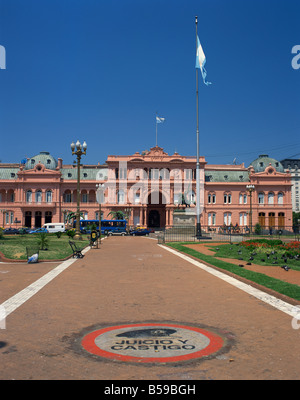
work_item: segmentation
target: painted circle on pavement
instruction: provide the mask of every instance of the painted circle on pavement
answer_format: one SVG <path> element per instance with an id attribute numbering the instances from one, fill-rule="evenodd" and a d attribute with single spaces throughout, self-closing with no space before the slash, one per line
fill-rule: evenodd
<path id="1" fill-rule="evenodd" d="M 94 331 L 88 334 L 82 339 L 81 344 L 85 350 L 92 354 L 113 360 L 132 362 L 149 363 L 163 363 L 185 361 L 199 358 L 210 355 L 220 350 L 224 344 L 223 338 L 215 333 L 208 330 L 197 327 L 173 324 L 151 323 L 141 323 L 137 324 L 130 324 L 107 327 Z"/>

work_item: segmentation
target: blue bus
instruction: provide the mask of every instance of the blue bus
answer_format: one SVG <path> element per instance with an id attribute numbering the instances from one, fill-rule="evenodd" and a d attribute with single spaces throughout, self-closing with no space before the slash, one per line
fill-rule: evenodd
<path id="1" fill-rule="evenodd" d="M 124 218 L 124 220 L 107 220 L 103 219 L 105 220 L 101 220 L 101 234 L 107 234 L 110 232 L 126 232 L 127 222 Z M 98 232 L 99 230 L 99 220 L 95 219 L 93 220 L 80 220 L 80 231 L 83 233 L 90 233 L 91 231 L 91 227 L 94 223 Z M 76 228 L 76 220 L 74 220 L 73 225 L 74 228 Z"/>

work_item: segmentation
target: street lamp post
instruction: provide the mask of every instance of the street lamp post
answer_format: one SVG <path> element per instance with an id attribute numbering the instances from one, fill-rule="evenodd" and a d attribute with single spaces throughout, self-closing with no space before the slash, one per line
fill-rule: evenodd
<path id="1" fill-rule="evenodd" d="M 1 211 L 3 215 L 3 227 L 4 229 L 4 225 L 5 215 L 7 211 L 6 209 L 1 209 Z"/>
<path id="2" fill-rule="evenodd" d="M 103 202 L 103 196 L 104 184 L 96 184 L 97 189 L 96 198 L 99 205 L 99 245 L 101 245 L 101 205 Z"/>
<path id="3" fill-rule="evenodd" d="M 247 185 L 246 188 L 249 193 L 250 201 L 250 211 L 249 215 L 250 219 L 250 234 L 252 234 L 252 192 L 254 191 L 255 187 L 254 185 L 250 184 L 251 185 Z"/>
<path id="4" fill-rule="evenodd" d="M 75 240 L 79 240 L 82 239 L 80 231 L 80 162 L 82 155 L 86 154 L 87 145 L 85 141 L 81 144 L 78 139 L 76 143 L 72 142 L 71 145 L 72 154 L 77 156 L 77 203 L 76 222 L 76 226 L 74 238 Z"/>

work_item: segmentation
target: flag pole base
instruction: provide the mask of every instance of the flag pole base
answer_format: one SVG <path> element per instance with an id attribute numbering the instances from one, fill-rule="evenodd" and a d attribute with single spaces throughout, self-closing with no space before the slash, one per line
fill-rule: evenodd
<path id="1" fill-rule="evenodd" d="M 197 223 L 196 228 L 196 237 L 197 239 L 201 239 L 202 238 L 201 225 L 200 223 Z"/>

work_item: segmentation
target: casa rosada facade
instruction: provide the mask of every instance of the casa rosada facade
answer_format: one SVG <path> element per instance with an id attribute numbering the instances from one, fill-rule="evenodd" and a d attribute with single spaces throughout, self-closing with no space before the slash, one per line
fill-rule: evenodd
<path id="1" fill-rule="evenodd" d="M 177 153 L 169 156 L 161 147 L 156 146 L 147 151 L 127 156 L 108 155 L 105 165 L 82 165 L 80 171 L 80 210 L 84 219 L 98 219 L 100 210 L 102 219 L 111 219 L 110 211 L 124 211 L 128 218 L 130 226 L 146 226 L 156 228 L 169 228 L 175 224 L 177 212 L 184 209 L 188 215 L 195 216 L 196 206 L 196 156 L 182 156 Z M 266 228 L 272 227 L 291 230 L 292 223 L 291 176 L 289 172 L 285 172 L 280 162 L 266 155 L 261 155 L 247 167 L 243 165 L 208 165 L 204 157 L 200 157 L 200 195 L 201 225 L 211 230 L 230 225 L 246 228 L 257 223 Z M 11 227 L 39 227 L 48 222 L 62 222 L 70 212 L 77 212 L 77 165 L 64 165 L 62 159 L 56 159 L 46 151 L 19 163 L 0 164 L 0 211 L 1 224 L 4 228 Z M 100 209 L 97 199 L 97 187 L 100 183 L 102 187 L 103 195 Z M 248 190 L 251 184 L 252 191 Z"/>

